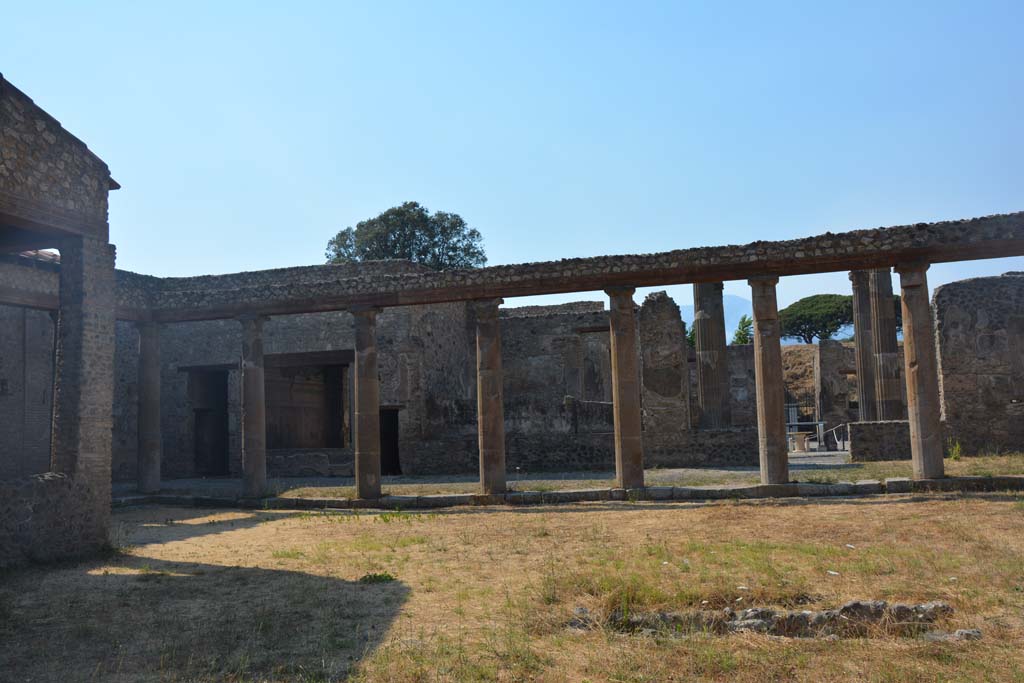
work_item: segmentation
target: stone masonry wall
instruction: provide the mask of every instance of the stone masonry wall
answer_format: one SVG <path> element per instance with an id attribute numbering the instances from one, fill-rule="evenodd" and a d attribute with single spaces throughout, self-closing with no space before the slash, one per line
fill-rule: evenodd
<path id="1" fill-rule="evenodd" d="M 0 569 L 32 562 L 40 562 L 84 556 L 107 543 L 106 520 L 110 506 L 109 495 L 101 496 L 83 481 L 63 474 L 46 473 L 38 475 L 0 482 Z"/>
<path id="2" fill-rule="evenodd" d="M 643 408 L 643 430 L 648 433 L 663 435 L 673 435 L 690 431 L 690 381 L 685 324 L 681 319 L 679 306 L 663 291 L 648 295 L 640 308 L 639 317 L 642 404 Z"/>
<path id="3" fill-rule="evenodd" d="M 1024 450 L 1024 273 L 1009 273 L 1002 276 L 969 279 L 938 287 L 934 293 L 933 306 L 935 314 L 941 383 L 940 394 L 943 416 L 951 439 L 959 442 L 966 454 L 1011 450 Z"/>
<path id="4" fill-rule="evenodd" d="M 746 428 L 756 426 L 756 386 L 754 351 L 752 344 L 738 345 L 730 344 L 727 348 L 727 354 L 729 369 L 732 424 L 733 428 Z"/>
<path id="5" fill-rule="evenodd" d="M 821 340 L 817 346 L 817 352 L 814 362 L 814 387 L 818 419 L 825 422 L 825 429 L 830 430 L 843 424 L 851 422 L 850 389 L 848 377 L 856 372 L 855 363 L 855 352 L 853 346 L 832 340 Z M 836 442 L 833 435 L 828 434 L 826 438 L 831 446 Z"/>
<path id="6" fill-rule="evenodd" d="M 379 365 L 381 380 L 381 404 L 399 408 L 400 459 L 416 460 L 419 443 L 446 429 L 453 422 L 467 422 L 460 414 L 474 404 L 474 378 L 466 308 L 463 304 L 443 304 L 387 309 L 378 316 Z M 162 325 L 161 330 L 161 399 L 163 446 L 163 475 L 166 479 L 195 476 L 194 419 L 189 390 L 189 368 L 217 368 L 228 370 L 228 408 L 229 472 L 234 475 L 241 473 L 239 365 L 242 326 L 234 319 Z M 130 480 L 135 478 L 137 451 L 137 403 L 138 333 L 131 323 L 119 323 L 117 338 L 114 456 L 115 479 Z M 269 355 L 352 350 L 354 344 L 352 315 L 344 312 L 272 317 L 264 326 L 265 353 Z M 299 461 L 271 451 L 269 457 L 279 472 L 281 463 Z"/>
<path id="7" fill-rule="evenodd" d="M 59 222 L 78 217 L 78 228 L 84 223 L 90 227 L 88 235 L 107 240 L 107 194 L 110 187 L 110 174 L 107 166 L 80 141 L 64 129 L 57 120 L 35 105 L 28 97 L 0 76 L 0 205 L 18 209 L 19 215 L 49 223 L 56 217 Z"/>
<path id="8" fill-rule="evenodd" d="M 737 278 L 752 274 L 792 272 L 804 262 L 860 268 L 932 253 L 972 254 L 991 247 L 991 242 L 1024 240 L 1024 217 L 1016 214 L 957 221 L 861 230 L 789 240 L 690 249 L 643 255 L 625 255 L 570 259 L 553 262 L 507 265 L 468 270 L 406 273 L 399 275 L 362 274 L 349 279 L 339 278 L 320 266 L 309 267 L 325 273 L 322 279 L 311 278 L 300 283 L 290 277 L 274 283 L 246 279 L 246 274 L 222 276 L 231 280 L 230 287 L 209 287 L 195 279 L 183 279 L 172 288 L 158 286 L 149 294 L 152 305 L 170 315 L 189 311 L 250 306 L 261 308 L 311 301 L 367 301 L 398 305 L 541 293 L 556 287 L 571 287 L 581 292 L 627 281 L 634 286 L 683 282 L 698 273 L 705 280 L 727 275 Z"/>
<path id="9" fill-rule="evenodd" d="M 850 438 L 849 442 L 850 456 L 853 462 L 888 460 L 909 460 L 911 456 L 909 422 L 902 420 L 898 421 L 875 421 L 853 422 L 849 425 Z"/>

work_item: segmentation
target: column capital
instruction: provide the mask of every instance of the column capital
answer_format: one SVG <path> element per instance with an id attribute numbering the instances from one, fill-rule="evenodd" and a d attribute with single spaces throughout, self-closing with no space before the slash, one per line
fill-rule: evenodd
<path id="1" fill-rule="evenodd" d="M 751 287 L 760 286 L 775 286 L 779 281 L 779 277 L 775 275 L 763 275 L 759 276 L 755 276 L 748 278 L 748 283 Z"/>
<path id="2" fill-rule="evenodd" d="M 134 321 L 134 325 L 137 330 L 141 332 L 144 331 L 152 331 L 157 329 L 160 327 L 160 323 L 158 321 L 150 320 L 138 320 Z"/>
<path id="3" fill-rule="evenodd" d="M 925 274 L 929 267 L 928 262 L 918 261 L 906 262 L 898 264 L 894 267 L 894 271 L 900 275 L 900 281 L 901 287 L 916 286 L 921 286 L 925 284 Z"/>
<path id="4" fill-rule="evenodd" d="M 863 287 L 867 287 L 869 283 L 869 271 L 865 270 L 856 270 L 848 272 L 849 278 L 854 288 Z"/>
<path id="5" fill-rule="evenodd" d="M 503 298 L 492 298 L 490 299 L 482 299 L 474 300 L 470 302 L 478 319 L 486 319 L 498 317 L 500 305 L 504 303 Z"/>
<path id="6" fill-rule="evenodd" d="M 605 288 L 605 293 L 610 297 L 614 299 L 617 298 L 626 297 L 631 298 L 635 292 L 635 287 L 631 286 L 614 286 Z"/>

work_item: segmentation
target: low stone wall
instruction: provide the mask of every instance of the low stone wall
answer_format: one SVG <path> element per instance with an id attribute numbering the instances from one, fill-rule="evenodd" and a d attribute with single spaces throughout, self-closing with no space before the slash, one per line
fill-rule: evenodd
<path id="1" fill-rule="evenodd" d="M 343 498 L 300 498 L 278 497 L 245 500 L 234 496 L 216 497 L 186 494 L 132 495 L 114 498 L 113 507 L 122 507 L 147 504 L 297 510 L 331 510 L 369 508 L 400 510 L 443 508 L 456 506 L 541 505 L 613 501 L 699 501 L 854 496 L 948 492 L 1003 492 L 1024 490 L 1024 475 L 1007 475 L 914 480 L 903 478 L 822 484 L 806 483 L 693 486 L 652 486 L 634 489 L 615 488 L 538 491 L 528 489 L 529 482 L 511 482 L 512 490 L 503 494 L 476 494 L 390 495 L 374 500 Z"/>
<path id="2" fill-rule="evenodd" d="M 876 421 L 854 422 L 849 424 L 851 462 L 911 459 L 909 422 L 904 420 L 898 421 Z"/>
<path id="3" fill-rule="evenodd" d="M 702 467 L 757 466 L 759 462 L 758 434 L 756 428 L 734 428 L 717 430 L 701 430 L 685 432 L 669 437 L 661 437 L 644 434 L 644 459 L 646 467 Z"/>
<path id="4" fill-rule="evenodd" d="M 555 471 L 614 471 L 614 434 L 610 427 L 604 431 L 580 431 L 574 434 L 558 431 L 534 432 L 508 432 L 506 439 L 506 471 L 510 474 Z M 644 433 L 645 467 L 691 467 L 756 466 L 758 462 L 757 429 L 735 428 L 724 430 L 702 430 L 662 436 Z M 411 444 L 401 455 L 403 473 L 411 475 L 454 474 L 470 474 L 478 471 L 477 436 L 467 433 L 446 439 Z"/>
<path id="5" fill-rule="evenodd" d="M 109 501 L 100 499 L 82 482 L 62 474 L 48 473 L 0 482 L 0 569 L 30 562 L 41 562 L 80 557 L 94 553 L 108 543 L 107 528 Z"/>

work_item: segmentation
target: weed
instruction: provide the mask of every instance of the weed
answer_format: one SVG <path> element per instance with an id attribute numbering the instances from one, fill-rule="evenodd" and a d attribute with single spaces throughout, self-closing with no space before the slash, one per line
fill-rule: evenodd
<path id="1" fill-rule="evenodd" d="M 394 576 L 387 572 L 381 572 L 379 573 L 372 573 L 366 574 L 359 578 L 358 582 L 362 584 L 366 584 L 389 583 L 397 580 Z"/>
<path id="2" fill-rule="evenodd" d="M 961 444 L 958 440 L 950 438 L 947 442 L 947 458 L 953 461 L 959 461 L 962 456 L 962 448 Z"/>

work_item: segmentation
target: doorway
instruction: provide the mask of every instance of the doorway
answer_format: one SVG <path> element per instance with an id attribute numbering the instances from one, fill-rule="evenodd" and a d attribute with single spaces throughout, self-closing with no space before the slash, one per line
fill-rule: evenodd
<path id="1" fill-rule="evenodd" d="M 387 476 L 401 475 L 401 471 L 399 455 L 399 408 L 380 408 L 380 442 L 381 464 L 381 474 Z"/>
<path id="2" fill-rule="evenodd" d="M 228 449 L 229 451 L 227 402 L 228 394 L 228 371 L 192 371 L 189 376 L 189 393 L 193 409 L 194 427 L 194 467 L 196 476 L 225 476 L 229 474 Z"/>

